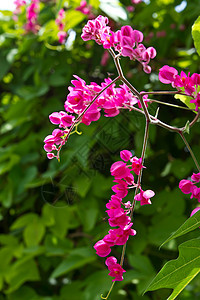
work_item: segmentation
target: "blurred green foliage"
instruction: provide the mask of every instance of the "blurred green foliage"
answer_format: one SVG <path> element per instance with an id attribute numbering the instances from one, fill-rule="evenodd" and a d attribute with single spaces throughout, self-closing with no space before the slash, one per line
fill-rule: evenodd
<path id="1" fill-rule="evenodd" d="M 109 59 L 106 66 L 102 66 L 101 61 L 104 50 L 93 41 L 85 43 L 80 37 L 82 28 L 87 21 L 87 17 L 74 9 L 80 4 L 80 0 L 60 1 L 46 1 L 41 1 L 39 19 L 40 29 L 38 34 L 25 34 L 23 27 L 25 20 L 24 10 L 16 23 L 12 18 L 12 13 L 8 11 L 0 11 L 0 131 L 1 136 L 0 141 L 0 230 L 0 300 L 96 300 L 110 288 L 111 281 L 103 259 L 97 257 L 93 248 L 94 243 L 105 235 L 109 227 L 105 220 L 105 205 L 111 195 L 112 179 L 109 172 L 111 164 L 119 158 L 119 152 L 123 149 L 133 150 L 136 156 L 140 156 L 144 129 L 144 118 L 135 112 L 123 112 L 115 118 L 106 118 L 102 116 L 98 122 L 93 122 L 89 127 L 80 125 L 81 136 L 72 135 L 61 154 L 61 162 L 47 160 L 42 141 L 55 127 L 48 121 L 48 115 L 54 111 L 62 110 L 68 88 L 74 73 L 88 82 L 93 81 L 100 83 L 107 75 L 108 71 L 114 79 L 116 72 L 113 62 Z M 134 225 L 137 235 L 128 242 L 125 264 L 126 274 L 123 282 L 117 283 L 110 299 L 145 299 L 166 299 L 170 291 L 164 289 L 141 295 L 147 286 L 166 261 L 178 257 L 178 244 L 199 235 L 198 229 L 169 242 L 159 250 L 159 246 L 187 219 L 196 203 L 181 193 L 178 187 L 179 180 L 191 175 L 195 167 L 179 136 L 156 127 L 151 126 L 142 184 L 145 189 L 152 188 L 156 193 L 150 207 L 137 207 L 134 216 Z M 144 33 L 146 46 L 154 46 L 157 51 L 157 57 L 151 62 L 152 70 L 151 75 L 144 74 L 138 64 L 127 59 L 121 60 L 124 72 L 131 82 L 139 91 L 167 89 L 158 80 L 158 69 L 166 64 L 187 72 L 200 72 L 199 65 L 200 61 L 193 44 L 191 27 L 199 15 L 200 0 L 184 1 L 187 5 L 183 11 L 177 13 L 177 8 L 183 2 L 178 0 L 158 0 L 146 1 L 134 6 L 134 11 L 129 13 L 126 8 L 132 1 L 106 1 L 90 0 L 94 13 L 106 15 L 112 20 L 112 27 L 117 30 L 123 25 L 128 24 Z M 176 126 L 184 126 L 188 120 L 192 120 L 193 115 L 187 111 L 161 106 L 159 113 L 160 119 Z M 76 35 L 74 41 L 64 46 L 58 45 L 55 21 L 57 11 L 65 5 L 66 9 L 66 30 Z M 198 276 L 182 293 L 179 299 L 199 299 L 200 287 Z M 199 161 L 199 122 L 192 129 L 188 139 Z M 168 96 L 159 99 L 171 103 L 180 104 L 179 100 Z M 114 256 L 120 257 L 121 246 L 113 249 Z M 157 104 L 152 104 L 151 113 L 156 113 Z M 132 200 L 130 195 L 127 200 Z"/>

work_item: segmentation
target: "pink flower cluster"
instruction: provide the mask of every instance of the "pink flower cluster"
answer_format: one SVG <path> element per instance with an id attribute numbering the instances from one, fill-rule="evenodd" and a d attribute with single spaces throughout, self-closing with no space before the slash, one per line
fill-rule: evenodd
<path id="1" fill-rule="evenodd" d="M 83 0 L 82 0 L 80 4 L 76 9 L 78 11 L 79 11 L 85 15 L 89 16 L 88 17 L 88 19 L 91 19 L 95 17 L 95 16 L 92 12 L 92 6 L 87 4 L 87 1 Z"/>
<path id="2" fill-rule="evenodd" d="M 16 7 L 13 13 L 13 18 L 16 22 L 18 20 L 18 16 L 21 12 L 21 7 L 25 5 L 26 3 L 26 1 L 24 0 L 15 0 L 14 3 L 14 4 Z"/>
<path id="3" fill-rule="evenodd" d="M 74 86 L 67 88 L 69 89 L 69 93 L 66 100 L 64 105 L 65 111 L 54 112 L 49 116 L 50 122 L 58 126 L 64 130 L 58 129 L 51 135 L 46 137 L 44 141 L 45 143 L 44 149 L 48 152 L 48 158 L 58 157 L 58 155 L 54 155 L 51 151 L 58 151 L 57 145 L 61 146 L 65 144 L 65 136 L 69 131 L 71 126 L 74 126 L 75 122 L 76 122 L 74 114 L 78 116 L 82 113 L 85 112 L 79 120 L 86 125 L 90 125 L 92 121 L 97 121 L 101 115 L 100 111 L 103 110 L 106 117 L 113 117 L 119 114 L 121 109 L 129 109 L 137 104 L 140 109 L 141 105 L 137 98 L 133 96 L 128 87 L 124 84 L 118 87 L 114 83 L 104 91 L 89 108 L 86 112 L 87 108 L 97 94 L 110 83 L 113 81 L 109 78 L 107 79 L 99 85 L 93 82 L 86 86 L 86 82 L 82 79 L 75 75 L 74 74 L 75 80 L 71 81 Z M 146 106 L 149 100 L 147 99 L 147 95 L 143 96 Z"/>
<path id="4" fill-rule="evenodd" d="M 96 19 L 88 21 L 86 25 L 84 26 L 82 35 L 81 36 L 84 41 L 95 40 L 98 44 L 103 46 L 106 49 L 114 48 L 119 54 L 125 57 L 129 57 L 132 60 L 137 60 L 142 64 L 144 72 L 149 73 L 151 72 L 151 67 L 148 65 L 151 59 L 153 59 L 156 55 L 156 50 L 152 47 L 147 48 L 142 44 L 143 38 L 143 33 L 137 30 L 133 30 L 131 26 L 124 26 L 116 32 L 111 31 L 110 27 L 106 25 L 109 23 L 108 18 L 103 16 L 99 15 Z"/>
<path id="5" fill-rule="evenodd" d="M 63 20 L 65 17 L 65 13 L 64 9 L 60 9 L 58 13 L 58 15 L 55 21 L 56 25 L 57 24 L 59 31 L 58 33 L 59 43 L 64 44 L 66 40 L 67 34 L 64 30 L 64 28 L 65 24 L 64 24 Z"/>
<path id="6" fill-rule="evenodd" d="M 129 189 L 137 187 L 137 184 L 134 183 L 134 177 L 131 171 L 133 171 L 137 176 L 143 167 L 141 158 L 133 157 L 131 152 L 127 150 L 120 151 L 120 154 L 122 161 L 118 161 L 113 163 L 110 170 L 111 174 L 114 178 L 113 182 L 117 183 L 111 188 L 115 194 L 111 196 L 111 200 L 106 204 L 109 226 L 118 228 L 110 229 L 108 233 L 103 239 L 98 241 L 94 246 L 96 252 L 100 257 L 104 257 L 110 254 L 111 248 L 116 245 L 124 245 L 128 240 L 130 235 L 134 236 L 137 232 L 132 228 L 133 222 L 132 224 L 131 219 L 128 215 L 131 211 L 132 207 L 130 201 L 126 202 L 127 203 L 122 202 L 122 199 L 127 196 Z M 112 281 L 119 281 L 123 279 L 122 274 L 124 271 L 118 264 L 113 266 L 113 261 L 117 262 L 116 258 L 113 257 L 106 260 L 106 264 L 111 272 L 110 271 L 109 275 L 115 277 Z M 150 198 L 154 196 L 154 192 L 150 190 L 144 191 L 139 186 L 140 192 L 135 196 L 135 200 L 140 201 L 140 205 L 151 204 Z M 116 275 L 112 272 L 114 267 L 119 268 L 119 272 L 120 276 Z M 112 265 L 108 263 L 111 259 Z"/>
<path id="7" fill-rule="evenodd" d="M 180 181 L 179 186 L 179 187 L 184 194 L 191 194 L 191 197 L 189 198 L 196 198 L 200 203 L 200 188 L 195 185 L 200 182 L 200 173 L 195 174 L 194 172 L 193 175 L 191 177 L 191 182 L 190 180 L 186 180 L 184 179 Z M 200 209 L 200 207 L 197 207 L 192 211 L 191 216 L 195 213 Z"/>
<path id="8" fill-rule="evenodd" d="M 27 7 L 27 14 L 26 12 L 27 23 L 25 24 L 25 28 L 26 32 L 33 32 L 34 34 L 37 33 L 39 26 L 38 27 L 38 22 L 39 6 L 39 0 L 31 0 L 31 4 Z"/>
<path id="9" fill-rule="evenodd" d="M 179 76 L 178 71 L 174 68 L 167 65 L 164 65 L 159 71 L 159 79 L 162 83 L 167 84 L 172 84 L 172 87 L 177 88 L 177 90 L 182 91 L 187 95 L 191 96 L 192 98 L 189 103 L 194 103 L 196 107 L 195 109 L 197 112 L 200 106 L 200 94 L 199 90 L 200 82 L 200 74 L 195 73 L 190 76 L 189 72 L 187 76 L 182 70 Z"/>
<path id="10" fill-rule="evenodd" d="M 122 281 L 123 279 L 123 273 L 126 272 L 121 266 L 121 265 L 117 263 L 117 259 L 115 257 L 111 256 L 106 259 L 105 263 L 107 266 L 109 271 L 110 271 L 109 275 L 115 278 L 111 281 Z"/>

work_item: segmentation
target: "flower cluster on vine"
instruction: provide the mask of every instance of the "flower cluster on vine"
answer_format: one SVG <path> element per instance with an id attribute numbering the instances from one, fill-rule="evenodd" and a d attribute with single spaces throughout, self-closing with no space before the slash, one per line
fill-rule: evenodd
<path id="1" fill-rule="evenodd" d="M 195 73 L 190 76 L 190 73 L 186 74 L 185 72 L 181 71 L 180 75 L 178 75 L 178 71 L 174 68 L 167 65 L 164 65 L 159 71 L 159 79 L 162 83 L 166 84 L 170 84 L 175 88 L 180 91 L 182 91 L 187 95 L 192 97 L 192 98 L 189 103 L 194 103 L 196 107 L 195 109 L 197 112 L 200 106 L 200 93 L 199 89 L 200 83 L 200 74 Z"/>
<path id="2" fill-rule="evenodd" d="M 30 32 L 37 33 L 38 29 L 38 23 L 39 5 L 39 0 L 31 0 L 31 4 L 27 7 L 26 18 L 27 18 L 27 22 L 24 26 L 26 32 Z"/>
<path id="3" fill-rule="evenodd" d="M 82 122 L 86 125 L 90 125 L 92 121 L 97 121 L 101 115 L 101 110 L 103 110 L 106 117 L 113 117 L 119 114 L 121 109 L 130 109 L 137 104 L 140 109 L 141 107 L 140 101 L 131 92 L 128 87 L 124 84 L 117 87 L 113 84 L 110 78 L 106 79 L 99 85 L 93 82 L 89 85 L 86 85 L 86 82 L 78 76 L 74 75 L 75 79 L 71 81 L 74 86 L 67 88 L 70 90 L 64 105 L 65 111 L 53 112 L 49 117 L 52 124 L 59 125 L 59 129 L 54 130 L 51 135 L 49 135 L 44 139 L 45 144 L 44 148 L 48 153 L 48 158 L 59 157 L 51 152 L 55 150 L 58 151 L 59 147 L 55 147 L 64 145 L 67 140 L 69 132 L 71 132 L 71 128 L 75 126 L 75 124 Z M 109 83 L 110 85 L 96 100 L 87 110 L 87 108 L 92 102 L 95 96 L 103 90 Z M 149 99 L 146 94 L 143 96 L 146 106 L 148 106 Z M 78 117 L 75 119 L 75 114 Z"/>
<path id="4" fill-rule="evenodd" d="M 191 194 L 191 199 L 194 198 L 198 200 L 199 203 L 200 201 L 200 188 L 195 185 L 200 182 L 200 173 L 193 173 L 192 177 L 191 175 L 191 180 L 188 180 L 184 179 L 180 181 L 179 186 L 179 187 L 184 194 Z M 197 207 L 192 211 L 191 216 L 199 210 L 200 210 L 200 207 Z"/>
<path id="5" fill-rule="evenodd" d="M 84 26 L 82 35 L 81 36 L 84 41 L 95 40 L 97 44 L 102 45 L 105 49 L 109 49 L 114 48 L 121 56 L 128 57 L 132 60 L 137 60 L 142 64 L 144 72 L 149 73 L 151 72 L 151 68 L 149 65 L 150 59 L 152 59 L 156 56 L 156 52 L 155 48 L 151 47 L 146 48 L 142 43 L 143 39 L 143 33 L 137 30 L 133 30 L 131 26 L 127 25 L 120 28 L 122 29 L 115 32 L 114 33 L 108 25 L 108 18 L 103 16 L 99 15 L 96 19 L 88 21 L 86 25 Z"/>
<path id="6" fill-rule="evenodd" d="M 64 44 L 66 40 L 67 34 L 64 30 L 65 24 L 63 20 L 65 19 L 65 13 L 64 9 L 60 9 L 58 13 L 58 15 L 55 21 L 55 22 L 58 27 L 59 32 L 58 33 L 59 43 Z"/>
<path id="7" fill-rule="evenodd" d="M 124 203 L 123 200 L 128 194 L 129 190 L 138 186 L 134 181 L 134 175 L 130 172 L 134 172 L 138 176 L 142 168 L 146 168 L 142 164 L 142 159 L 135 156 L 133 157 L 131 152 L 127 150 L 122 150 L 120 153 L 121 161 L 114 162 L 110 169 L 111 174 L 114 178 L 113 182 L 115 183 L 112 189 L 115 194 L 111 196 L 111 198 L 106 205 L 109 225 L 112 227 L 118 227 L 109 230 L 108 234 L 102 239 L 97 242 L 94 246 L 97 254 L 101 257 L 105 257 L 110 254 L 112 246 L 118 245 L 124 245 L 129 240 L 129 236 L 133 236 L 137 233 L 132 227 L 133 223 L 131 221 L 130 213 L 133 208 L 130 201 Z M 117 264 L 117 259 L 114 257 L 108 257 L 105 263 L 110 271 L 109 275 L 114 277 L 113 281 L 119 281 L 123 280 L 123 272 L 125 272 L 119 264 Z M 151 204 L 150 198 L 156 194 L 151 190 L 143 191 L 139 185 L 138 190 L 140 191 L 134 198 L 135 201 L 140 201 L 140 204 L 143 205 Z"/>

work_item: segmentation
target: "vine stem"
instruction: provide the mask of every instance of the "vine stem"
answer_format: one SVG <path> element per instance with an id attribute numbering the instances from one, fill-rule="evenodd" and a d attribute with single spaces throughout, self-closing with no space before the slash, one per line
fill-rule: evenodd
<path id="1" fill-rule="evenodd" d="M 189 151 L 192 158 L 199 172 L 200 172 L 200 167 L 196 158 L 191 148 L 184 135 L 183 132 L 179 132 L 179 134 L 181 137 L 186 146 Z"/>
<path id="2" fill-rule="evenodd" d="M 159 104 L 173 107 L 182 109 L 191 111 L 195 111 L 195 109 L 191 109 L 187 107 L 177 105 L 170 103 L 168 103 L 160 101 L 154 99 L 150 99 L 150 102 L 154 102 Z"/>
<path id="3" fill-rule="evenodd" d="M 153 91 L 151 92 L 142 92 L 139 94 L 143 95 L 147 95 L 145 94 L 150 95 L 155 95 L 153 94 L 158 95 L 166 95 L 170 94 L 174 95 L 172 94 L 177 94 L 186 96 L 190 97 L 194 98 L 193 97 L 184 93 L 180 91 Z"/>
<path id="4" fill-rule="evenodd" d="M 107 300 L 114 286 L 115 282 L 115 280 L 112 284 L 112 285 L 106 297 L 103 297 L 101 294 L 101 299 Z"/>

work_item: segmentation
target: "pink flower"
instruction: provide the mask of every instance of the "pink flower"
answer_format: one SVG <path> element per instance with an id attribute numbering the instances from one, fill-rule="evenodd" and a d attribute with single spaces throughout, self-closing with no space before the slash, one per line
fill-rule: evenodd
<path id="1" fill-rule="evenodd" d="M 47 153 L 47 157 L 48 159 L 52 159 L 56 156 L 52 153 Z"/>
<path id="2" fill-rule="evenodd" d="M 64 127 L 70 127 L 73 123 L 75 119 L 75 117 L 71 115 L 65 114 L 61 117 L 60 121 L 61 119 L 61 126 Z"/>
<path id="3" fill-rule="evenodd" d="M 193 216 L 196 212 L 200 210 L 200 207 L 198 207 L 194 209 L 191 213 L 190 217 Z"/>
<path id="4" fill-rule="evenodd" d="M 179 182 L 179 187 L 184 194 L 188 194 L 192 192 L 194 187 L 193 183 L 191 181 L 187 180 L 184 180 L 184 179 Z"/>
<path id="5" fill-rule="evenodd" d="M 131 220 L 131 218 L 130 217 L 126 215 L 127 214 L 121 211 L 120 213 L 118 210 L 118 216 L 117 214 L 115 218 L 110 218 L 108 221 L 110 226 L 113 227 L 120 226 L 118 227 L 123 227 L 129 224 Z"/>
<path id="6" fill-rule="evenodd" d="M 134 4 L 138 4 L 142 2 L 142 0 L 132 0 L 130 1 Z"/>
<path id="7" fill-rule="evenodd" d="M 145 168 L 142 164 L 142 158 L 139 158 L 139 160 L 136 156 L 132 158 L 131 159 L 132 165 L 131 170 L 133 170 L 137 176 L 138 175 L 139 175 L 140 170 L 143 168 Z"/>
<path id="8" fill-rule="evenodd" d="M 118 200 L 112 198 L 112 197 L 115 195 L 111 196 L 111 201 L 110 199 L 109 201 L 106 205 L 107 208 L 110 209 L 114 209 L 121 208 L 121 202 Z"/>
<path id="9" fill-rule="evenodd" d="M 100 15 L 95 19 L 93 20 L 89 20 L 85 26 L 84 26 L 82 35 L 81 36 L 84 41 L 93 40 L 95 40 L 98 44 L 102 44 L 101 38 L 102 34 L 109 34 L 110 30 L 110 27 L 107 26 L 108 22 L 108 18 Z"/>
<path id="10" fill-rule="evenodd" d="M 150 198 L 154 196 L 156 194 L 151 190 L 147 190 L 145 191 L 141 190 L 139 194 L 136 195 L 134 199 L 137 201 L 140 201 L 140 204 L 143 205 L 151 204 Z"/>
<path id="11" fill-rule="evenodd" d="M 102 240 L 98 241 L 94 246 L 95 251 L 96 249 L 96 254 L 101 257 L 104 257 L 108 255 L 111 251 L 109 244 L 105 242 Z"/>
<path id="12" fill-rule="evenodd" d="M 59 41 L 59 43 L 64 44 L 66 40 L 67 34 L 65 31 L 59 31 L 57 35 L 58 35 Z"/>
<path id="13" fill-rule="evenodd" d="M 195 99 L 190 100 L 190 103 L 194 103 L 196 106 L 195 110 L 198 111 L 198 110 L 200 106 L 200 93 L 198 93 Z"/>
<path id="14" fill-rule="evenodd" d="M 132 156 L 132 153 L 128 150 L 122 150 L 121 152 L 120 150 L 120 155 L 121 159 L 125 161 L 126 162 L 128 162 Z"/>
<path id="15" fill-rule="evenodd" d="M 172 83 L 175 81 L 176 75 L 177 77 L 178 72 L 175 68 L 171 67 L 167 66 L 169 65 L 164 65 L 159 71 L 159 79 L 162 83 L 167 84 Z"/>
<path id="16" fill-rule="evenodd" d="M 107 258 L 105 262 L 105 263 L 108 267 L 117 263 L 117 259 L 115 257 L 111 256 Z"/>
<path id="17" fill-rule="evenodd" d="M 118 184 L 114 185 L 112 188 L 112 190 L 116 193 L 116 197 L 117 196 L 120 198 L 124 198 L 128 193 L 127 188 L 128 190 L 128 185 L 125 181 L 121 180 L 118 180 Z"/>
<path id="18" fill-rule="evenodd" d="M 191 198 L 193 197 L 197 199 L 199 203 L 200 201 L 200 188 L 199 188 L 195 186 L 194 185 L 194 189 L 193 187 Z"/>
<path id="19" fill-rule="evenodd" d="M 129 223 L 131 224 L 125 226 L 124 228 L 120 228 L 114 229 L 109 230 L 109 234 L 104 237 L 103 240 L 106 242 L 114 243 L 114 245 L 124 245 L 127 241 L 128 240 L 130 235 L 134 236 L 136 233 L 136 231 L 132 229 L 131 230 L 131 225 L 132 227 L 133 223 Z"/>
<path id="20" fill-rule="evenodd" d="M 56 112 L 55 112 L 50 115 L 49 116 L 50 121 L 51 123 L 56 125 L 60 124 L 60 121 L 61 117 L 60 113 Z"/>
<path id="21" fill-rule="evenodd" d="M 104 49 L 108 49 L 114 46 L 114 34 L 111 30 L 108 34 L 104 33 L 101 35 L 101 39 L 103 46 Z"/>
<path id="22" fill-rule="evenodd" d="M 111 175 L 113 176 L 117 179 L 121 179 L 126 177 L 130 175 L 130 171 L 127 166 L 126 163 L 125 163 L 121 161 L 116 161 L 118 162 L 113 163 L 110 169 Z"/>
<path id="23" fill-rule="evenodd" d="M 191 177 L 192 180 L 198 183 L 199 181 L 200 183 L 200 173 L 196 173 L 198 174 L 193 173 L 193 175 Z"/>
<path id="24" fill-rule="evenodd" d="M 122 281 L 123 279 L 123 273 L 126 272 L 118 263 L 117 265 L 117 259 L 114 257 L 108 257 L 105 262 L 105 263 L 108 267 L 109 272 L 110 270 L 109 276 L 114 277 L 113 282 L 116 281 Z"/>

